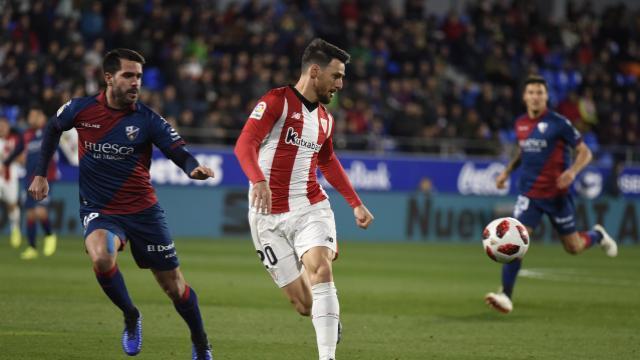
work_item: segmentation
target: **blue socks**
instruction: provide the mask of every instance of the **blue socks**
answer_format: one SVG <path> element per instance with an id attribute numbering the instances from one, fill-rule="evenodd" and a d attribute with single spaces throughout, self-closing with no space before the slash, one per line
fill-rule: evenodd
<path id="1" fill-rule="evenodd" d="M 37 230 L 35 221 L 29 220 L 27 220 L 27 235 L 29 246 L 33 248 L 36 248 L 36 234 Z"/>
<path id="2" fill-rule="evenodd" d="M 504 294 L 511 298 L 514 286 L 516 281 L 517 275 L 520 269 L 522 260 L 517 259 L 510 263 L 503 265 L 502 272 L 502 285 Z"/>
<path id="3" fill-rule="evenodd" d="M 205 332 L 202 318 L 199 309 L 197 296 L 195 291 L 187 285 L 184 293 L 180 301 L 174 302 L 174 306 L 177 311 L 185 321 L 190 329 L 192 342 L 195 344 L 204 345 L 208 344 L 207 336 Z"/>
<path id="4" fill-rule="evenodd" d="M 48 236 L 52 234 L 50 222 L 48 217 L 43 218 L 45 219 L 41 219 L 41 225 L 44 231 L 46 236 Z"/>
<path id="5" fill-rule="evenodd" d="M 130 298 L 122 275 L 116 264 L 109 272 L 102 273 L 95 269 L 96 277 L 103 290 L 115 305 L 123 311 L 124 316 L 130 318 L 134 317 L 137 318 L 140 314 L 133 304 Z"/>
<path id="6" fill-rule="evenodd" d="M 585 247 L 584 246 L 585 249 L 590 247 L 601 242 L 603 236 L 600 232 L 593 230 L 589 230 L 591 231 L 579 232 L 579 236 L 583 239 Z"/>

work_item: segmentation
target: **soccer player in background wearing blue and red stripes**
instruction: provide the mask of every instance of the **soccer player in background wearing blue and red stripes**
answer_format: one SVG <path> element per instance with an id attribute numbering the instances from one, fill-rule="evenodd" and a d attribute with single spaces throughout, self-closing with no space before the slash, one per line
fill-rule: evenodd
<path id="1" fill-rule="evenodd" d="M 45 234 L 43 252 L 45 256 L 52 256 L 56 249 L 57 237 L 52 231 L 48 215 L 49 197 L 38 201 L 28 196 L 24 202 L 24 207 L 26 211 L 26 218 L 27 236 L 29 245 L 21 255 L 21 259 L 30 260 L 38 257 L 38 253 L 36 249 L 37 222 L 39 222 Z M 26 175 L 24 179 L 24 188 L 27 190 L 36 173 L 36 169 L 39 161 L 41 145 L 43 138 L 44 128 L 47 122 L 47 118 L 40 106 L 35 105 L 30 108 L 27 118 L 29 127 L 23 135 L 24 143 L 26 148 L 24 152 L 26 158 L 24 162 L 25 164 Z M 46 166 L 46 177 L 50 183 L 58 178 L 57 154 L 54 155 Z"/>
<path id="2" fill-rule="evenodd" d="M 569 189 L 576 176 L 592 160 L 592 153 L 583 141 L 580 132 L 572 126 L 569 120 L 547 108 L 548 96 L 547 82 L 541 76 L 530 76 L 525 81 L 523 99 L 528 112 L 516 120 L 515 129 L 518 142 L 518 152 L 506 168 L 496 179 L 496 187 L 504 188 L 511 172 L 518 166 L 522 165 L 522 172 L 519 179 L 519 188 L 520 194 L 514 208 L 514 217 L 526 226 L 530 234 L 539 223 L 545 213 L 559 235 L 565 250 L 571 254 L 578 254 L 596 244 L 600 245 L 609 257 L 617 256 L 617 245 L 601 225 L 594 225 L 593 230 L 577 232 L 575 224 L 575 207 Z M 503 313 L 509 313 L 513 310 L 512 295 L 517 275 L 521 266 L 521 259 L 502 266 L 502 290 L 497 293 L 488 293 L 485 298 L 486 304 Z M 570 157 L 572 148 L 575 150 L 575 160 L 571 163 Z"/>
<path id="3" fill-rule="evenodd" d="M 202 165 L 185 149 L 185 143 L 175 130 L 159 115 L 138 101 L 144 58 L 134 50 L 116 49 L 107 54 L 102 62 L 106 90 L 97 95 L 73 99 L 61 107 L 45 128 L 40 159 L 29 193 L 37 200 L 45 198 L 48 192 L 46 165 L 54 153 L 62 132 L 76 127 L 79 138 L 79 164 L 80 216 L 83 221 L 86 250 L 92 262 L 97 279 L 104 292 L 124 314 L 125 326 L 122 336 L 122 347 L 126 354 L 134 356 L 142 349 L 142 316 L 131 300 L 116 261 L 117 253 L 128 243 L 139 268 L 149 268 L 190 329 L 192 342 L 192 359 L 212 359 L 212 354 L 199 309 L 196 293 L 186 282 L 180 270 L 175 247 L 168 230 L 163 209 L 159 206 L 149 173 L 153 145 L 157 146 L 163 153 L 193 179 L 204 180 L 214 175 L 211 169 Z"/>

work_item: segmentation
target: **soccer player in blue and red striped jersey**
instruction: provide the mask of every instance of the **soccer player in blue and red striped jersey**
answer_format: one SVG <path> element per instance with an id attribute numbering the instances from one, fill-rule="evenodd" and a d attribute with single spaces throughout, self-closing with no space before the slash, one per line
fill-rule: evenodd
<path id="1" fill-rule="evenodd" d="M 86 250 L 92 261 L 96 277 L 104 292 L 124 314 L 125 326 L 122 337 L 123 350 L 129 355 L 136 355 L 142 348 L 142 317 L 130 297 L 116 262 L 117 253 L 128 243 L 139 268 L 149 268 L 162 288 L 173 301 L 175 308 L 190 328 L 192 343 L 192 359 L 212 359 L 212 354 L 199 309 L 196 293 L 186 282 L 180 270 L 175 247 L 170 235 L 163 211 L 159 205 L 151 183 L 149 172 L 153 145 L 157 146 L 163 153 L 193 179 L 204 180 L 214 175 L 211 169 L 202 165 L 185 149 L 185 142 L 164 119 L 142 103 L 138 102 L 144 58 L 136 52 L 128 49 L 115 49 L 107 54 L 102 62 L 106 89 L 98 95 L 73 99 L 61 107 L 45 128 L 40 159 L 29 193 L 37 200 L 45 198 L 48 192 L 46 173 L 47 164 L 53 155 L 62 132 L 76 127 L 79 138 L 79 164 L 80 216 L 83 221 Z"/>
<path id="2" fill-rule="evenodd" d="M 21 258 L 27 260 L 37 258 L 38 254 L 36 247 L 37 222 L 39 222 L 45 234 L 43 252 L 45 256 L 52 256 L 56 249 L 57 237 L 52 231 L 48 213 L 49 197 L 38 201 L 28 196 L 23 204 L 26 211 L 27 235 L 29 245 L 21 255 Z M 23 135 L 24 144 L 26 148 L 25 152 L 25 165 L 26 175 L 24 179 L 25 189 L 28 188 L 35 175 L 40 156 L 40 151 L 47 119 L 41 107 L 35 105 L 30 108 L 27 118 L 29 127 Z M 46 178 L 50 183 L 58 178 L 57 154 L 54 155 L 46 166 Z"/>
<path id="3" fill-rule="evenodd" d="M 565 250 L 571 254 L 578 254 L 596 244 L 600 245 L 608 257 L 615 257 L 617 253 L 617 245 L 601 225 L 595 225 L 591 231 L 576 232 L 575 217 L 575 208 L 569 189 L 576 176 L 592 160 L 592 153 L 582 140 L 581 134 L 573 126 L 569 120 L 547 108 L 548 94 L 547 82 L 541 76 L 531 76 L 525 80 L 523 99 L 528 112 L 516 120 L 515 129 L 518 141 L 518 150 L 516 155 L 501 174 L 496 179 L 496 187 L 504 188 L 511 172 L 522 164 L 522 173 L 519 179 L 519 188 L 520 194 L 514 209 L 514 217 L 524 224 L 531 234 L 546 213 L 559 235 Z M 515 281 L 521 265 L 521 259 L 502 266 L 502 291 L 495 293 L 488 293 L 485 298 L 488 305 L 501 312 L 508 313 L 513 310 L 512 297 Z M 571 149 L 575 150 L 575 160 L 571 163 Z"/>

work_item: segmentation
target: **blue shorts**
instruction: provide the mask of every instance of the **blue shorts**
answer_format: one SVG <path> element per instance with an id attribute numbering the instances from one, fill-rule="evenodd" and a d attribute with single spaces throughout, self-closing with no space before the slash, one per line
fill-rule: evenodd
<path id="1" fill-rule="evenodd" d="M 27 193 L 29 192 L 23 192 L 24 200 L 24 207 L 26 210 L 33 209 L 37 207 L 48 207 L 50 203 L 51 195 L 51 188 L 50 188 L 48 196 L 42 200 L 39 201 L 35 200 L 32 196 Z"/>
<path id="2" fill-rule="evenodd" d="M 122 250 L 126 243 L 130 244 L 132 254 L 139 268 L 149 268 L 159 270 L 172 270 L 179 266 L 176 250 L 167 225 L 164 211 L 156 202 L 156 204 L 140 212 L 133 214 L 116 215 L 112 214 L 102 214 L 98 212 L 87 210 L 81 210 L 80 215 L 84 228 L 84 238 L 96 230 L 103 229 L 115 234 L 122 242 L 121 248 L 116 250 Z"/>
<path id="3" fill-rule="evenodd" d="M 543 215 L 546 214 L 553 226 L 560 235 L 567 235 L 576 231 L 575 208 L 572 197 L 569 195 L 559 196 L 554 198 L 544 199 L 532 199 L 519 194 L 514 210 L 514 217 L 527 226 L 535 229 L 541 221 Z"/>

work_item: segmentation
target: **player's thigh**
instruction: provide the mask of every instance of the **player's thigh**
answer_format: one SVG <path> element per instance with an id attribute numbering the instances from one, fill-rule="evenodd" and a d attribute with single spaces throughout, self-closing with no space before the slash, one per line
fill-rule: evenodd
<path id="1" fill-rule="evenodd" d="M 126 243 L 126 237 L 123 229 L 111 216 L 102 214 L 95 212 L 86 212 L 81 214 L 84 229 L 85 247 L 88 254 L 94 262 L 103 262 L 114 261 L 117 256 L 117 252 L 122 250 Z"/>
<path id="2" fill-rule="evenodd" d="M 148 268 L 156 270 L 165 271 L 176 269 L 179 265 L 175 244 L 170 234 L 164 211 L 157 204 L 139 213 L 119 216 L 119 219 L 123 227 L 129 243 L 135 261 L 140 268 Z"/>
<path id="3" fill-rule="evenodd" d="M 551 223 L 562 239 L 564 237 L 571 239 L 577 238 L 575 214 L 575 208 L 572 197 L 567 195 L 568 196 L 562 196 L 544 201 L 544 209 Z M 575 236 L 569 236 L 575 233 Z"/>
<path id="4" fill-rule="evenodd" d="M 336 230 L 334 214 L 330 208 L 324 208 L 309 212 L 301 216 L 295 221 L 294 226 L 293 239 L 296 252 L 301 259 L 310 249 L 317 248 L 321 248 L 313 252 L 319 254 L 328 254 L 332 261 L 338 250 L 338 245 L 336 235 Z"/>
<path id="5" fill-rule="evenodd" d="M 282 231 L 281 227 L 284 216 L 280 214 L 273 214 L 267 215 L 250 212 L 249 217 L 249 221 L 253 243 L 257 254 L 261 262 L 278 287 L 282 288 L 298 279 L 303 272 L 302 264 L 294 249 L 293 245 L 286 237 Z"/>
<path id="6" fill-rule="evenodd" d="M 537 206 L 537 201 L 522 195 L 519 195 L 517 199 L 516 203 L 514 207 L 513 217 L 517 219 L 529 229 L 535 229 L 540 223 L 543 215 L 543 211 Z"/>

